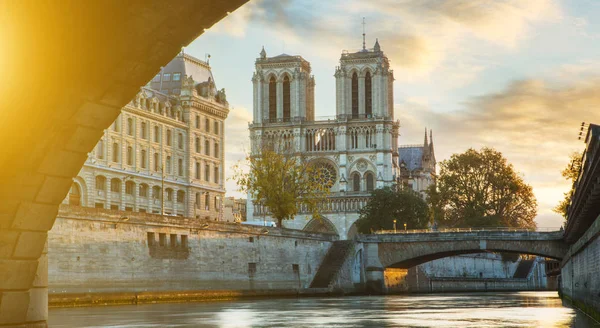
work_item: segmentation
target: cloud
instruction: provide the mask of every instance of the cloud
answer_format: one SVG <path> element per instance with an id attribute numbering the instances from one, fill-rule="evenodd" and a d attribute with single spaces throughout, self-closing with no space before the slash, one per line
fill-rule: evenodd
<path id="1" fill-rule="evenodd" d="M 511 82 L 502 91 L 471 98 L 463 103 L 461 110 L 450 112 L 436 112 L 425 102 L 409 98 L 396 106 L 396 117 L 400 119 L 402 124 L 400 144 L 421 142 L 424 125 L 433 129 L 437 161 L 449 158 L 452 153 L 462 152 L 471 147 L 477 149 L 486 146 L 491 146 L 502 152 L 518 171 L 522 172 L 526 181 L 532 185 L 539 202 L 539 212 L 538 223 L 543 227 L 545 218 L 553 217 L 551 209 L 570 187 L 569 183 L 561 177 L 560 172 L 568 163 L 570 154 L 574 151 L 583 151 L 584 145 L 577 138 L 581 121 L 600 121 L 600 74 L 589 74 L 577 80 L 555 81 L 551 78 L 519 80 Z M 556 222 L 557 215 L 550 222 Z M 573 67 L 565 67 L 567 71 Z"/>

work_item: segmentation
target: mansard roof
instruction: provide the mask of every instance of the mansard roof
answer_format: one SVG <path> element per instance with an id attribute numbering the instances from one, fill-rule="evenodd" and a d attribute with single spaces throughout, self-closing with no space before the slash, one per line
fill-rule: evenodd
<path id="1" fill-rule="evenodd" d="M 171 81 L 167 82 L 164 81 L 160 82 L 151 82 L 150 87 L 156 90 L 177 89 L 181 89 L 185 76 L 190 77 L 191 76 L 195 83 L 198 84 L 207 83 L 208 81 L 212 81 L 215 91 L 217 90 L 213 74 L 212 73 L 211 68 L 208 63 L 185 53 L 180 53 L 160 71 L 162 74 L 169 73 L 173 74 L 176 73 L 181 73 L 180 81 L 173 81 L 171 76 Z"/>

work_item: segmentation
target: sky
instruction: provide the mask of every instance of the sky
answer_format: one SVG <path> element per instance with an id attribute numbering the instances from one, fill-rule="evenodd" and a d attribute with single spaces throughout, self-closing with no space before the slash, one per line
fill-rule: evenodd
<path id="1" fill-rule="evenodd" d="M 501 152 L 533 189 L 538 201 L 537 227 L 559 227 L 564 219 L 551 210 L 571 187 L 559 172 L 568 164 L 570 153 L 584 150 L 584 143 L 577 139 L 581 122 L 600 123 L 600 19 L 600 0 L 371 0 L 367 1 L 252 0 L 216 24 L 185 48 L 185 52 L 204 60 L 208 53 L 217 88 L 226 88 L 230 109 L 226 124 L 226 177 L 232 176 L 231 166 L 244 158 L 249 146 L 248 123 L 252 121 L 252 76 L 255 62 L 263 45 L 269 57 L 281 54 L 300 55 L 310 62 L 316 82 L 315 93 L 316 116 L 335 115 L 335 81 L 333 74 L 343 50 L 359 50 L 362 46 L 362 20 L 364 16 L 367 47 L 371 48 L 377 38 L 394 71 L 394 112 L 401 125 L 399 144 L 422 144 L 424 128 L 432 129 L 437 162 L 471 148 L 492 147 Z M 226 181 L 227 195 L 241 197 L 233 180 Z"/>

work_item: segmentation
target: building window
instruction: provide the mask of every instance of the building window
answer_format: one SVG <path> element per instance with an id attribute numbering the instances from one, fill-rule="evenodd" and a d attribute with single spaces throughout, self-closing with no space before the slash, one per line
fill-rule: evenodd
<path id="1" fill-rule="evenodd" d="M 171 130 L 167 130 L 167 146 L 171 146 L 172 142 L 172 134 Z"/>
<path id="2" fill-rule="evenodd" d="M 104 203 L 95 203 L 95 206 L 94 207 L 98 209 L 104 209 Z"/>
<path id="3" fill-rule="evenodd" d="M 141 138 L 143 139 L 147 139 L 147 124 L 145 122 L 141 122 Z"/>
<path id="4" fill-rule="evenodd" d="M 196 193 L 195 196 L 195 208 L 200 208 L 201 203 L 200 205 L 201 200 L 200 197 L 200 193 Z"/>
<path id="5" fill-rule="evenodd" d="M 154 142 L 160 142 L 160 130 L 158 126 L 155 126 L 154 129 Z"/>
<path id="6" fill-rule="evenodd" d="M 211 119 L 207 118 L 205 120 L 205 130 L 206 132 L 210 132 L 210 120 Z"/>
<path id="7" fill-rule="evenodd" d="M 214 198 L 214 204 L 215 210 L 219 211 L 218 210 L 220 209 L 219 198 L 220 197 L 216 196 Z"/>
<path id="8" fill-rule="evenodd" d="M 195 139 L 195 149 L 196 153 L 200 153 L 201 151 L 200 139 L 201 138 L 197 137 Z"/>
<path id="9" fill-rule="evenodd" d="M 210 155 L 210 142 L 207 138 L 205 141 L 205 155 L 208 156 Z"/>
<path id="10" fill-rule="evenodd" d="M 104 159 L 104 141 L 102 139 L 98 142 L 97 151 L 96 149 L 96 154 L 98 159 Z"/>
<path id="11" fill-rule="evenodd" d="M 74 182 L 69 192 L 69 199 L 68 201 L 69 205 L 78 206 L 82 205 L 81 204 L 81 190 L 78 184 Z"/>
<path id="12" fill-rule="evenodd" d="M 351 87 L 352 88 L 351 93 L 352 117 L 354 118 L 358 118 L 358 76 L 356 72 L 354 72 L 352 76 Z"/>
<path id="13" fill-rule="evenodd" d="M 181 247 L 184 248 L 188 248 L 188 236 L 186 235 L 181 235 Z"/>
<path id="14" fill-rule="evenodd" d="M 119 122 L 120 118 L 120 115 L 115 122 L 113 124 L 113 131 L 115 132 L 119 132 L 120 130 Z"/>
<path id="15" fill-rule="evenodd" d="M 171 156 L 167 156 L 166 161 L 166 170 L 168 174 L 171 174 Z"/>
<path id="16" fill-rule="evenodd" d="M 127 165 L 133 165 L 133 148 L 130 146 L 128 146 L 127 149 Z"/>
<path id="17" fill-rule="evenodd" d="M 178 159 L 178 174 L 179 176 L 183 176 L 183 161 L 180 157 L 180 159 Z"/>
<path id="18" fill-rule="evenodd" d="M 133 136 L 134 133 L 133 120 L 132 118 L 128 118 L 127 121 L 127 134 L 131 136 Z"/>
<path id="19" fill-rule="evenodd" d="M 178 147 L 179 149 L 183 149 L 183 135 L 184 134 L 180 133 L 178 135 Z"/>
<path id="20" fill-rule="evenodd" d="M 150 247 L 155 246 L 156 241 L 155 237 L 155 233 L 153 232 L 147 232 L 147 238 L 148 246 Z"/>
<path id="21" fill-rule="evenodd" d="M 119 205 L 113 204 L 111 204 L 110 207 L 111 210 L 119 210 Z"/>
<path id="22" fill-rule="evenodd" d="M 204 180 L 208 182 L 209 180 L 210 182 L 210 168 L 209 164 L 205 164 L 205 176 Z"/>
<path id="23" fill-rule="evenodd" d="M 154 155 L 154 171 L 158 172 L 159 170 L 160 172 L 160 163 L 159 154 L 155 152 Z"/>
<path id="24" fill-rule="evenodd" d="M 121 192 L 121 180 L 117 178 L 113 178 L 112 180 L 111 178 L 111 192 Z"/>
<path id="25" fill-rule="evenodd" d="M 170 247 L 175 248 L 176 248 L 178 243 L 177 242 L 177 234 L 170 234 Z"/>
<path id="26" fill-rule="evenodd" d="M 271 120 L 276 120 L 277 110 L 276 98 L 277 100 L 276 91 L 276 80 L 275 76 L 271 76 L 270 80 L 269 81 L 269 89 L 268 87 L 269 94 L 268 99 L 269 103 L 268 104 L 269 114 L 268 119 Z"/>
<path id="27" fill-rule="evenodd" d="M 139 196 L 142 197 L 148 197 L 148 185 L 146 184 L 140 184 L 139 191 Z"/>
<path id="28" fill-rule="evenodd" d="M 195 165 L 195 177 L 196 179 L 200 179 L 200 174 L 201 176 L 200 169 L 200 163 L 196 162 Z"/>
<path id="29" fill-rule="evenodd" d="M 207 191 L 205 194 L 205 210 L 210 210 L 210 195 Z"/>
<path id="30" fill-rule="evenodd" d="M 373 191 L 374 187 L 374 178 L 372 173 L 368 172 L 365 176 L 366 184 L 366 190 L 369 191 Z"/>
<path id="31" fill-rule="evenodd" d="M 166 233 L 159 233 L 159 246 L 164 247 L 166 246 Z"/>
<path id="32" fill-rule="evenodd" d="M 128 195 L 132 195 L 133 197 L 135 188 L 135 183 L 132 181 L 127 181 L 125 187 L 127 196 Z"/>
<path id="33" fill-rule="evenodd" d="M 146 168 L 147 166 L 147 154 L 146 150 L 141 150 L 141 168 Z"/>
<path id="34" fill-rule="evenodd" d="M 119 161 L 119 156 L 120 148 L 118 143 L 113 143 L 112 155 L 113 161 L 113 162 L 118 163 Z"/>
<path id="35" fill-rule="evenodd" d="M 218 167 L 214 167 L 214 181 L 215 183 L 219 183 L 219 169 Z"/>
<path id="36" fill-rule="evenodd" d="M 219 133 L 219 123 L 220 122 L 216 121 L 214 123 L 214 133 L 218 135 Z"/>
<path id="37" fill-rule="evenodd" d="M 199 115 L 196 115 L 195 118 L 195 126 L 198 130 L 200 127 L 200 119 Z"/>
<path id="38" fill-rule="evenodd" d="M 169 73 L 164 73 L 163 76 L 163 80 L 164 82 L 168 82 L 171 81 L 171 74 Z"/>
<path id="39" fill-rule="evenodd" d="M 214 147 L 214 156 L 218 158 L 219 156 L 219 143 L 217 142 L 215 142 Z"/>
<path id="40" fill-rule="evenodd" d="M 369 71 L 367 71 L 365 78 L 365 113 L 369 118 L 372 114 L 372 90 L 371 75 Z"/>
<path id="41" fill-rule="evenodd" d="M 177 202 L 180 203 L 184 203 L 185 196 L 185 192 L 183 190 L 179 190 L 177 193 Z"/>
<path id="42" fill-rule="evenodd" d="M 166 191 L 166 200 L 169 201 L 173 201 L 173 190 L 170 188 L 168 188 L 164 191 Z"/>
<path id="43" fill-rule="evenodd" d="M 154 186 L 152 189 L 152 195 L 153 199 L 158 200 L 162 199 L 161 198 L 161 188 L 158 186 Z"/>
<path id="44" fill-rule="evenodd" d="M 290 80 L 288 75 L 286 74 L 284 78 L 283 85 L 283 117 L 284 121 L 289 120 L 291 111 L 290 108 Z"/>
<path id="45" fill-rule="evenodd" d="M 181 79 L 181 73 L 173 73 L 173 81 L 180 81 Z"/>
<path id="46" fill-rule="evenodd" d="M 357 173 L 353 173 L 352 178 L 353 191 L 357 192 L 360 191 L 360 175 Z"/>

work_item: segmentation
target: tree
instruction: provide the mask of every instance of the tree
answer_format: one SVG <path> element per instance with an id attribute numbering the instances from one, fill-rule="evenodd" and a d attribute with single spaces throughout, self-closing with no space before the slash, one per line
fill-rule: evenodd
<path id="1" fill-rule="evenodd" d="M 571 182 L 572 186 L 570 190 L 564 194 L 564 198 L 557 206 L 553 208 L 553 211 L 562 215 L 566 220 L 567 216 L 567 208 L 570 203 L 574 190 L 574 184 L 578 177 L 580 173 L 582 164 L 582 160 L 583 154 L 581 153 L 575 152 L 571 154 L 569 163 L 566 168 L 562 170 L 561 174 L 567 181 Z"/>
<path id="2" fill-rule="evenodd" d="M 429 222 L 428 217 L 428 207 L 426 203 L 418 194 L 411 190 L 395 190 L 389 187 L 374 190 L 371 197 L 366 205 L 360 211 L 360 217 L 357 223 L 357 228 L 360 233 L 369 233 L 376 230 L 392 230 L 394 225 L 393 220 L 397 221 L 397 228 L 404 229 L 403 224 L 407 223 L 407 228 L 414 229 L 425 228 Z"/>
<path id="3" fill-rule="evenodd" d="M 429 190 L 429 198 L 436 202 L 431 206 L 437 209 L 433 212 L 443 218 L 439 223 L 446 226 L 455 227 L 479 227 L 500 226 L 534 228 L 537 203 L 531 187 L 524 182 L 522 178 L 499 152 L 491 148 L 483 148 L 479 152 L 471 148 L 464 153 L 451 155 L 451 158 L 440 163 L 440 173 L 437 180 L 437 188 Z"/>
<path id="4" fill-rule="evenodd" d="M 278 227 L 282 227 L 282 220 L 293 219 L 298 212 L 300 206 L 306 206 L 315 218 L 319 217 L 319 205 L 329 195 L 329 190 L 335 181 L 327 179 L 328 175 L 327 168 L 317 163 L 310 162 L 304 157 L 286 150 L 274 151 L 264 147 L 258 155 L 247 156 L 246 160 L 249 167 L 249 172 L 244 172 L 239 164 L 234 167 L 234 178 L 240 187 L 241 191 L 252 195 L 256 204 L 260 204 L 266 207 L 273 218 L 277 220 Z"/>

